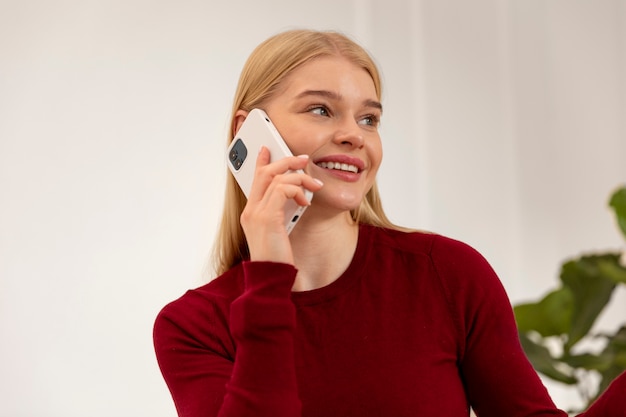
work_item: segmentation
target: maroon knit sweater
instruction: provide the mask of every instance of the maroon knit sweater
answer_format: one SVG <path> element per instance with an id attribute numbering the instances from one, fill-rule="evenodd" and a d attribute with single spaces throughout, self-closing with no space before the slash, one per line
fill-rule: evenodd
<path id="1" fill-rule="evenodd" d="M 564 412 L 557 410 L 520 347 L 510 303 L 497 276 L 481 255 L 465 244 L 435 234 L 407 233 L 361 225 L 357 249 L 349 269 L 327 287 L 305 292 L 291 292 L 297 269 L 290 265 L 266 262 L 243 262 L 208 284 L 187 293 L 164 308 L 155 320 L 154 339 L 157 359 L 180 416 L 189 417 L 309 417 L 386 416 L 455 417 L 468 416 L 470 405 L 480 417 L 565 416 Z M 626 378 L 623 374 L 584 416 L 588 417 L 626 417 Z"/>

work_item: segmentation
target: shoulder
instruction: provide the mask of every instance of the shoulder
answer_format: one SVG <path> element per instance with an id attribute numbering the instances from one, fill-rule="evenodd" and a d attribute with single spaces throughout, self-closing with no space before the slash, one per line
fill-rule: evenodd
<path id="1" fill-rule="evenodd" d="M 475 293 L 493 289 L 499 290 L 501 283 L 491 266 L 481 253 L 467 243 L 440 234 L 420 231 L 407 231 L 369 226 L 364 226 L 363 230 L 367 235 L 373 247 L 377 247 L 376 253 L 383 253 L 391 251 L 404 257 L 420 258 L 430 263 L 433 272 L 447 293 L 453 292 L 457 294 L 467 291 Z"/>
<path id="2" fill-rule="evenodd" d="M 478 250 L 466 243 L 455 239 L 440 235 L 434 235 L 431 249 L 430 257 L 435 275 L 448 301 L 450 309 L 454 312 L 464 334 L 467 334 L 477 320 L 489 320 L 489 316 L 499 315 L 509 317 L 511 308 L 509 299 L 500 279 L 488 261 Z"/>
<path id="3" fill-rule="evenodd" d="M 387 249 L 395 252 L 421 254 L 428 254 L 432 246 L 433 240 L 437 235 L 428 232 L 401 230 L 369 225 L 361 225 L 360 231 L 364 236 L 365 240 L 369 241 L 371 245 Z"/>
<path id="4" fill-rule="evenodd" d="M 452 262 L 454 263 L 465 262 L 469 260 L 485 261 L 481 254 L 468 244 L 452 238 L 435 233 L 415 230 L 403 230 L 393 229 L 364 225 L 362 229 L 370 239 L 373 245 L 386 246 L 396 251 L 425 255 L 433 259 L 433 262 Z"/>
<path id="5" fill-rule="evenodd" d="M 242 293 L 244 288 L 242 267 L 238 265 L 206 284 L 197 288 L 188 290 L 181 296 L 165 305 L 158 314 L 155 321 L 155 332 L 162 328 L 175 327 L 182 330 L 189 331 L 196 327 L 206 326 L 207 324 L 214 325 L 219 323 L 226 324 L 228 320 L 228 313 L 231 303 Z"/>

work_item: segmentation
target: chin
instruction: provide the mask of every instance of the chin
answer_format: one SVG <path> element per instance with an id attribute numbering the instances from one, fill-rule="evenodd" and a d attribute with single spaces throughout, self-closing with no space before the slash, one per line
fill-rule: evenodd
<path id="1" fill-rule="evenodd" d="M 342 211 L 348 211 L 357 209 L 360 206 L 361 202 L 365 196 L 364 194 L 344 191 L 341 191 L 336 193 L 325 193 L 319 196 L 320 199 L 324 199 L 326 205 L 334 207 Z"/>

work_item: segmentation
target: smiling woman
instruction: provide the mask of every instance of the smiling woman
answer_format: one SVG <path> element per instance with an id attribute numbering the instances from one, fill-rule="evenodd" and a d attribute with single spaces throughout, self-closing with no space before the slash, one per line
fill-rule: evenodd
<path id="1" fill-rule="evenodd" d="M 258 153 L 254 180 L 247 201 L 233 178 L 229 177 L 220 235 L 216 243 L 216 267 L 219 276 L 206 285 L 190 291 L 163 308 L 155 323 L 154 340 L 158 361 L 180 416 L 291 416 L 468 416 L 472 407 L 481 416 L 565 416 L 554 405 L 520 347 L 511 307 L 500 281 L 484 258 L 469 246 L 440 235 L 406 230 L 390 223 L 383 211 L 376 187 L 376 175 L 383 156 L 378 126 L 382 111 L 378 71 L 365 50 L 339 33 L 301 30 L 282 33 L 267 40 L 254 51 L 243 69 L 233 108 L 230 142 L 252 109 L 264 109 L 296 156 L 271 161 L 267 148 Z M 621 376 L 587 412 L 585 416 L 624 416 L 626 376 Z M 290 235 L 284 227 L 284 205 L 289 199 L 305 204 L 304 189 L 314 193 L 314 199 Z"/>
<path id="2" fill-rule="evenodd" d="M 286 90 L 291 89 L 291 101 L 288 105 L 291 113 L 310 113 L 310 119 L 316 113 L 320 115 L 329 113 L 329 109 L 320 104 L 320 100 L 342 99 L 341 95 L 350 92 L 324 87 L 332 83 L 339 84 L 330 68 L 318 67 L 305 73 L 308 62 L 327 60 L 352 64 L 351 70 L 359 73 L 361 82 L 367 87 L 373 87 L 363 99 L 363 108 L 371 109 L 368 113 L 376 114 L 379 119 L 363 119 L 377 125 L 382 111 L 381 99 L 382 87 L 378 68 L 364 49 L 341 34 L 332 32 L 296 31 L 282 33 L 261 43 L 249 57 L 242 71 L 232 107 L 232 131 L 228 138 L 229 144 L 245 114 L 254 108 L 266 108 L 272 98 L 283 94 Z M 247 201 L 232 176 L 228 176 L 222 220 L 214 250 L 214 261 L 216 272 L 220 275 L 250 256 L 248 239 L 240 223 L 240 218 Z M 366 195 L 351 212 L 351 217 L 355 220 L 384 227 L 395 227 L 388 219 L 383 210 L 375 182 Z M 293 139 L 280 127 L 281 122 L 274 120 L 286 141 L 290 143 Z M 359 159 L 339 151 L 340 158 L 350 158 L 351 166 Z M 304 84 L 303 75 L 317 80 L 316 84 Z M 301 90 L 297 90 L 288 82 L 290 78 L 296 83 L 300 83 Z M 297 77 L 291 77 L 296 69 L 301 75 Z M 299 150 L 291 149 L 296 156 Z M 301 222 L 310 216 L 309 212 Z M 276 117 L 269 111 L 271 118 Z"/>

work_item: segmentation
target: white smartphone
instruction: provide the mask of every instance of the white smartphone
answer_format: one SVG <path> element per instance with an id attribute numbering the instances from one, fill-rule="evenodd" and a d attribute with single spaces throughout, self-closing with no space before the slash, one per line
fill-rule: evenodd
<path id="1" fill-rule="evenodd" d="M 254 178 L 256 163 L 256 158 L 262 146 L 268 147 L 270 154 L 270 162 L 278 160 L 293 155 L 277 130 L 265 112 L 260 109 L 253 109 L 249 113 L 227 150 L 227 165 L 247 198 Z M 285 206 L 285 226 L 288 234 L 293 229 L 306 209 L 306 206 L 299 206 L 295 201 L 290 199 Z M 306 200 L 311 201 L 313 195 L 312 191 L 304 190 Z"/>

